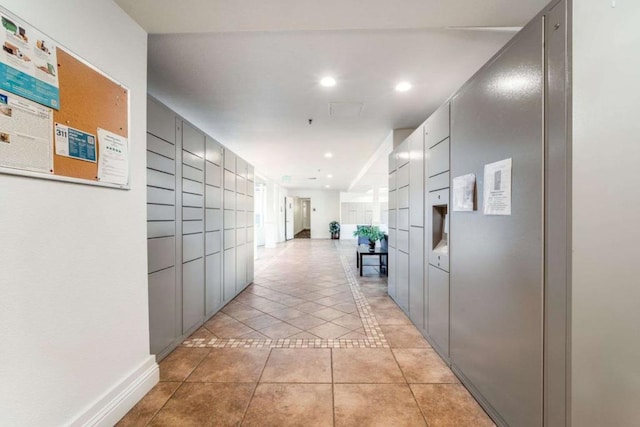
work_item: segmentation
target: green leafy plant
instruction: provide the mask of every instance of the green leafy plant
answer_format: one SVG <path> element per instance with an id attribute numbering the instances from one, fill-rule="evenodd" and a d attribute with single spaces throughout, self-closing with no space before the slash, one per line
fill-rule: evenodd
<path id="1" fill-rule="evenodd" d="M 339 239 L 340 237 L 340 226 L 339 222 L 335 221 L 331 221 L 329 225 L 329 229 L 331 236 L 332 239 Z"/>
<path id="2" fill-rule="evenodd" d="M 357 226 L 357 228 L 352 235 L 355 237 L 364 237 L 368 239 L 371 246 L 374 246 L 376 242 L 382 240 L 384 237 L 384 233 L 380 230 L 378 226 L 367 225 L 365 226 Z"/>

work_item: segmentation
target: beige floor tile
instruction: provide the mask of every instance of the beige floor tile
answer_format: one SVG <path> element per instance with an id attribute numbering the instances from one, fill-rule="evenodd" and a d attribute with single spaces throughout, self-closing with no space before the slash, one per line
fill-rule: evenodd
<path id="1" fill-rule="evenodd" d="M 307 331 L 322 338 L 329 339 L 334 339 L 339 337 L 349 332 L 349 329 L 343 327 L 329 322 L 313 328 L 308 329 Z"/>
<path id="2" fill-rule="evenodd" d="M 324 320 L 309 314 L 304 314 L 306 315 L 285 321 L 290 324 L 303 330 L 307 330 L 321 325 L 327 322 Z"/>
<path id="3" fill-rule="evenodd" d="M 363 326 L 362 322 L 359 316 L 350 315 L 342 316 L 332 320 L 331 322 L 337 324 L 346 328 L 350 330 L 353 330 L 358 328 L 362 328 Z"/>
<path id="4" fill-rule="evenodd" d="M 268 339 L 268 337 L 262 334 L 257 331 L 253 331 L 251 332 L 246 334 L 239 337 L 239 338 L 244 339 L 255 339 L 253 340 L 262 339 Z"/>
<path id="5" fill-rule="evenodd" d="M 324 305 L 328 307 L 330 307 L 336 304 L 345 303 L 343 302 L 348 302 L 350 301 L 345 301 L 344 298 L 334 297 L 331 296 L 327 297 L 322 297 L 321 299 L 315 300 L 316 303 Z"/>
<path id="6" fill-rule="evenodd" d="M 302 332 L 302 330 L 286 323 L 280 322 L 263 329 L 259 330 L 260 333 L 270 338 L 275 339 L 287 338 L 298 333 Z"/>
<path id="7" fill-rule="evenodd" d="M 311 302 L 307 302 L 294 307 L 298 310 L 311 314 L 320 310 L 322 310 L 326 308 L 325 306 Z"/>
<path id="8" fill-rule="evenodd" d="M 345 313 L 352 313 L 356 315 L 357 315 L 357 308 L 355 304 L 356 303 L 341 303 L 333 306 L 331 307 L 334 309 L 341 311 Z"/>
<path id="9" fill-rule="evenodd" d="M 405 380 L 399 367 L 391 351 L 387 349 L 373 349 L 366 348 L 362 349 L 332 349 L 333 375 L 334 383 L 405 383 Z"/>
<path id="10" fill-rule="evenodd" d="M 188 378 L 187 382 L 258 382 L 270 352 L 270 349 L 250 349 L 228 348 L 213 348 L 209 354 Z"/>
<path id="11" fill-rule="evenodd" d="M 374 427 L 405 426 L 410 427 L 427 425 L 409 388 L 406 384 L 334 384 L 335 413 L 335 426 L 369 426 Z"/>
<path id="12" fill-rule="evenodd" d="M 367 338 L 365 334 L 363 332 L 351 331 L 342 336 L 338 337 L 341 339 L 365 339 Z"/>
<path id="13" fill-rule="evenodd" d="M 430 346 L 414 325 L 381 325 L 381 328 L 387 340 L 392 348 L 430 348 Z"/>
<path id="14" fill-rule="evenodd" d="M 436 353 L 433 349 L 419 349 L 397 348 L 392 350 L 395 357 L 408 383 L 458 383 L 457 379 L 453 373 Z"/>
<path id="15" fill-rule="evenodd" d="M 159 427 L 192 426 L 196 427 L 205 426 L 235 426 L 239 425 L 255 388 L 255 384 L 225 384 L 203 383 L 184 383 L 174 394 L 151 422 L 150 426 Z"/>
<path id="16" fill-rule="evenodd" d="M 339 287 L 335 287 L 333 288 L 325 288 L 316 292 L 316 294 L 320 295 L 321 296 L 326 297 L 334 295 L 341 293 L 343 289 Z"/>
<path id="17" fill-rule="evenodd" d="M 235 303 L 237 304 L 233 309 L 229 310 L 224 310 L 225 313 L 237 320 L 242 321 L 253 318 L 257 317 L 264 314 L 264 313 L 254 308 L 240 303 Z"/>
<path id="18" fill-rule="evenodd" d="M 270 315 L 279 319 L 285 321 L 306 315 L 307 313 L 304 312 L 291 307 L 290 307 L 270 313 Z"/>
<path id="19" fill-rule="evenodd" d="M 242 425 L 247 426 L 333 426 L 332 386 L 329 384 L 259 384 L 251 401 Z"/>
<path id="20" fill-rule="evenodd" d="M 182 383 L 180 382 L 160 382 L 139 401 L 127 414 L 127 415 L 116 424 L 117 427 L 122 427 L 145 426 L 153 417 L 165 404 Z"/>
<path id="21" fill-rule="evenodd" d="M 287 295 L 287 296 L 277 301 L 278 302 L 285 305 L 289 307 L 293 307 L 306 302 L 307 301 L 303 299 L 298 297 L 292 296 Z"/>
<path id="22" fill-rule="evenodd" d="M 316 311 L 312 314 L 316 317 L 318 317 L 327 321 L 330 321 L 339 317 L 340 317 L 344 316 L 344 312 L 331 308 L 327 307 L 326 308 Z"/>
<path id="23" fill-rule="evenodd" d="M 249 319 L 243 321 L 244 324 L 250 327 L 255 330 L 259 330 L 277 323 L 281 322 L 281 320 L 267 314 L 262 314 L 262 315 Z"/>
<path id="24" fill-rule="evenodd" d="M 210 353 L 211 349 L 207 348 L 194 348 L 178 347 L 164 359 L 159 363 L 160 373 L 160 381 L 184 381 L 206 356 Z"/>
<path id="25" fill-rule="evenodd" d="M 319 339 L 321 338 L 317 336 L 310 333 L 306 331 L 296 334 L 289 337 L 291 339 Z"/>
<path id="26" fill-rule="evenodd" d="M 373 313 L 377 321 L 381 325 L 411 325 L 411 322 L 405 314 L 396 306 L 394 307 L 390 307 L 378 308 L 372 307 Z"/>
<path id="27" fill-rule="evenodd" d="M 188 339 L 192 340 L 197 339 L 203 339 L 206 341 L 208 341 L 214 338 L 216 338 L 217 337 L 203 326 L 190 335 Z"/>
<path id="28" fill-rule="evenodd" d="M 223 338 L 236 338 L 253 331 L 253 329 L 223 313 L 219 313 L 204 324 L 205 328 L 218 337 Z"/>
<path id="29" fill-rule="evenodd" d="M 413 384 L 411 388 L 420 407 L 425 415 L 430 427 L 491 427 L 495 425 L 479 405 L 461 384 Z"/>
<path id="30" fill-rule="evenodd" d="M 287 308 L 287 306 L 271 300 L 266 300 L 267 302 L 262 301 L 258 302 L 252 302 L 251 305 L 255 308 L 266 313 L 269 313 L 281 310 Z"/>
<path id="31" fill-rule="evenodd" d="M 331 349 L 276 349 L 272 350 L 260 380 L 262 382 L 291 383 L 331 383 L 332 379 L 331 368 Z"/>

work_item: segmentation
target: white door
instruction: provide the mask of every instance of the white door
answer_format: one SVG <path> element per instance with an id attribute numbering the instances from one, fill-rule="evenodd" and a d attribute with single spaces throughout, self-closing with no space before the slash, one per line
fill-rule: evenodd
<path id="1" fill-rule="evenodd" d="M 305 200 L 303 203 L 303 228 L 309 230 L 310 230 L 310 200 Z"/>
<path id="2" fill-rule="evenodd" d="M 285 197 L 285 236 L 286 240 L 294 239 L 294 211 L 293 207 L 294 199 L 293 197 Z"/>

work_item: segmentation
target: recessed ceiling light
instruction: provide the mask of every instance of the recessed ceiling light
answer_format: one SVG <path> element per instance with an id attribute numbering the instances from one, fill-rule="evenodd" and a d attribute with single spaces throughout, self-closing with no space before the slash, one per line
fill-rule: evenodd
<path id="1" fill-rule="evenodd" d="M 412 85 L 408 82 L 401 82 L 396 85 L 395 90 L 401 92 L 405 92 L 411 89 Z"/>
<path id="2" fill-rule="evenodd" d="M 336 85 L 336 80 L 332 77 L 328 76 L 321 79 L 320 84 L 325 87 L 332 87 Z"/>
<path id="3" fill-rule="evenodd" d="M 328 188 L 326 189 L 330 188 L 330 185 L 325 185 L 325 188 Z"/>
<path id="4" fill-rule="evenodd" d="M 328 174 L 327 177 L 327 178 L 331 178 L 334 176 L 332 174 Z"/>
<path id="5" fill-rule="evenodd" d="M 327 158 L 332 158 L 333 156 L 334 155 L 330 152 L 328 152 L 324 154 L 324 157 Z"/>

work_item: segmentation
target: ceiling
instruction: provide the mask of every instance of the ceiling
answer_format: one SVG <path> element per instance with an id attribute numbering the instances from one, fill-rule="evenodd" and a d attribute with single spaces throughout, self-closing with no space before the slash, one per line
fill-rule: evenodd
<path id="1" fill-rule="evenodd" d="M 381 151 L 392 128 L 413 128 L 421 123 L 513 36 L 514 31 L 488 31 L 484 29 L 460 29 L 451 27 L 516 27 L 524 24 L 542 9 L 547 0 L 521 0 L 515 7 L 513 0 L 398 0 L 394 1 L 316 0 L 181 0 L 115 0 L 150 33 L 148 80 L 150 93 L 254 165 L 262 174 L 288 188 L 327 188 L 341 190 L 366 188 L 372 174 L 379 180 L 386 172 L 386 162 L 381 159 Z M 353 117 L 329 116 L 329 103 L 362 103 L 361 115 Z M 337 80 L 337 85 L 329 89 L 318 85 L 319 79 L 329 74 Z M 402 79 L 411 82 L 414 88 L 402 94 L 393 89 Z M 329 160 L 323 156 L 328 151 L 334 155 Z"/>

